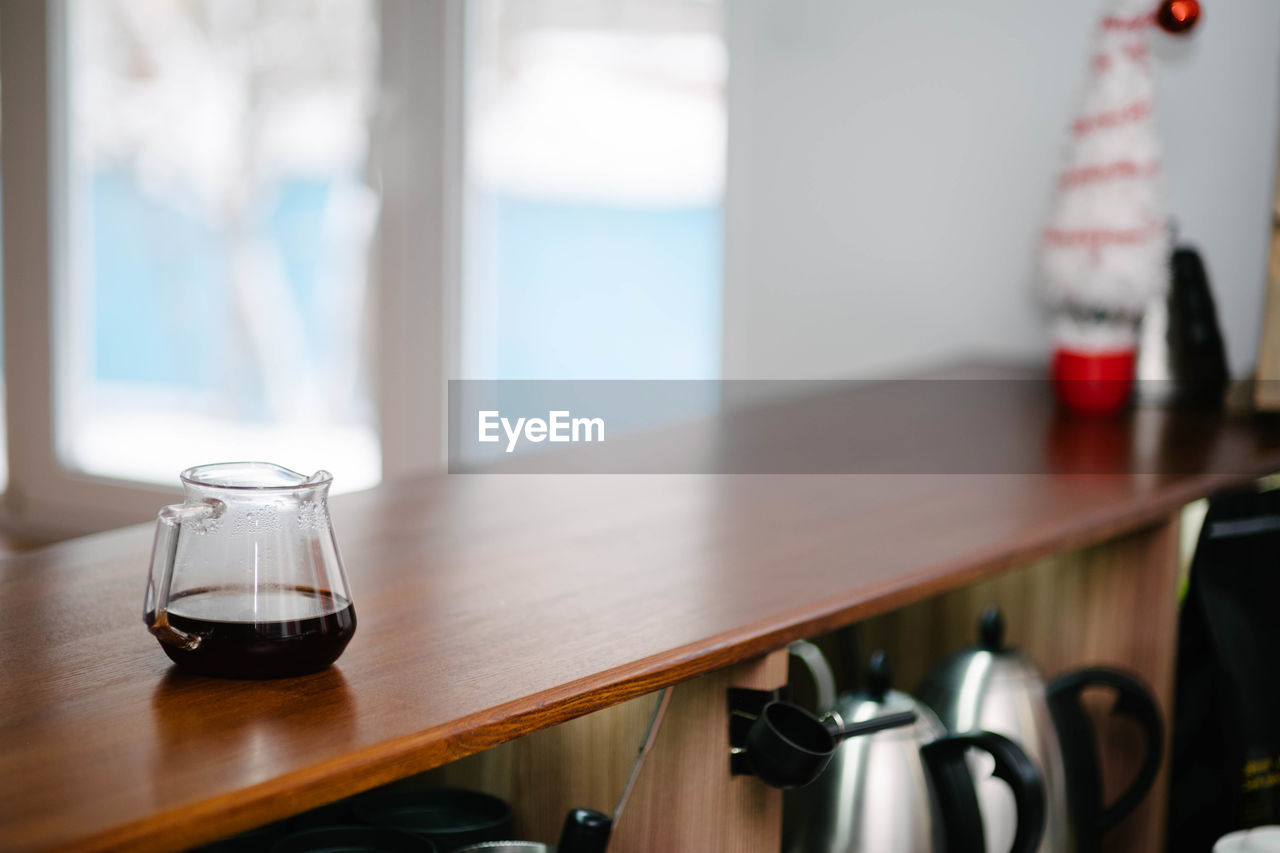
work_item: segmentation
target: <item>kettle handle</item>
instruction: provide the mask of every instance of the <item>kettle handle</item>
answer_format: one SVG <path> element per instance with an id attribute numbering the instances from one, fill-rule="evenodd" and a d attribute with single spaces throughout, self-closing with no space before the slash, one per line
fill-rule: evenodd
<path id="1" fill-rule="evenodd" d="M 820 648 L 811 642 L 804 640 L 798 640 L 788 644 L 788 652 L 790 656 L 800 661 L 808 671 L 813 682 L 815 690 L 816 714 L 820 716 L 832 710 L 836 702 L 835 678 L 831 665 Z"/>
<path id="2" fill-rule="evenodd" d="M 1047 690 L 1048 703 L 1061 744 L 1068 785 L 1068 799 L 1077 829 L 1079 853 L 1093 853 L 1099 849 L 1102 835 L 1116 825 L 1137 807 L 1153 785 L 1163 758 L 1164 728 L 1161 713 L 1150 691 L 1134 677 L 1120 670 L 1102 667 L 1090 667 L 1067 673 L 1049 684 Z M 1094 686 L 1110 687 L 1119 693 L 1112 712 L 1132 718 L 1146 734 L 1147 750 L 1141 766 L 1132 783 L 1110 806 L 1103 806 L 1101 787 L 1100 763 L 1091 721 L 1079 702 L 1081 691 Z"/>
<path id="3" fill-rule="evenodd" d="M 947 840 L 946 849 L 955 853 L 986 853 L 981 814 L 972 777 L 964 755 L 969 748 L 977 748 L 990 754 L 996 760 L 993 775 L 1008 784 L 1014 796 L 1017 820 L 1015 834 L 1009 853 L 1034 853 L 1042 839 L 1046 817 L 1046 796 L 1040 772 L 1023 750 L 1006 737 L 986 730 L 945 736 L 923 746 L 921 752 L 937 792 Z"/>
<path id="4" fill-rule="evenodd" d="M 220 516 L 226 506 L 220 501 L 209 500 L 195 505 L 177 504 L 164 507 L 158 514 L 151 565 L 144 602 L 144 619 L 151 633 L 163 643 L 185 650 L 191 650 L 198 647 L 203 638 L 180 630 L 171 624 L 168 617 L 168 609 L 179 538 L 183 522 L 205 522 Z"/>

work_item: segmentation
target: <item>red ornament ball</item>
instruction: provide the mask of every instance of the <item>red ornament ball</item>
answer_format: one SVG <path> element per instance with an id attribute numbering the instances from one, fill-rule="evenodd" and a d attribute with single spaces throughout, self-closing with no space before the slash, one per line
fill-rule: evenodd
<path id="1" fill-rule="evenodd" d="M 1199 0 L 1162 0 L 1156 15 L 1157 22 L 1161 28 L 1170 33 L 1177 34 L 1184 34 L 1193 28 L 1198 22 L 1201 12 Z"/>

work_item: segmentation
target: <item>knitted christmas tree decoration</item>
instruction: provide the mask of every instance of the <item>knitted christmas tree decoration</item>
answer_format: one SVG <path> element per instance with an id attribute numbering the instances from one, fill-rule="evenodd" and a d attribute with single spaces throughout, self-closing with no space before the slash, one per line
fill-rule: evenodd
<path id="1" fill-rule="evenodd" d="M 1046 295 L 1054 314 L 1053 374 L 1059 397 L 1069 408 L 1098 415 L 1113 412 L 1123 405 L 1131 388 L 1137 329 L 1147 304 L 1167 290 L 1169 243 L 1159 189 L 1160 147 L 1154 120 L 1154 79 L 1146 37 L 1156 24 L 1152 0 L 1117 0 L 1102 18 L 1083 103 L 1070 128 L 1070 143 L 1050 221 L 1043 234 L 1043 268 Z"/>

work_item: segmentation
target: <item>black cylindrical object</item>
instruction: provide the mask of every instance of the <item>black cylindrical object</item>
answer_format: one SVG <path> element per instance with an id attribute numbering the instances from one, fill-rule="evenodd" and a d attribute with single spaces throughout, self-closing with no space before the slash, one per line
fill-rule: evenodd
<path id="1" fill-rule="evenodd" d="M 612 819 L 606 815 L 593 809 L 577 808 L 570 811 L 566 816 L 556 853 L 605 853 L 612 829 Z"/>

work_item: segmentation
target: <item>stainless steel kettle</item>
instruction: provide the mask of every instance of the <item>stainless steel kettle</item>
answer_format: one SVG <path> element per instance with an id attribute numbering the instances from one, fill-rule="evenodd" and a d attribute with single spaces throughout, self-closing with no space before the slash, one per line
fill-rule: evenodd
<path id="1" fill-rule="evenodd" d="M 826 770 L 809 786 L 788 792 L 784 812 L 783 853 L 981 853 L 985 851 L 979 807 L 965 756 L 971 748 L 987 752 L 995 762 L 994 775 L 1006 781 L 1017 804 L 1017 828 L 1012 853 L 1030 853 L 1036 849 L 1043 829 L 1045 803 L 1043 785 L 1033 763 L 1011 740 L 988 731 L 949 736 L 933 712 L 910 696 L 889 688 L 889 673 L 882 652 L 872 657 L 866 692 L 841 695 L 830 712 L 846 724 L 914 711 L 916 723 L 847 740 L 840 745 Z"/>
<path id="2" fill-rule="evenodd" d="M 979 645 L 956 654 L 935 671 L 920 689 L 920 699 L 933 709 L 949 731 L 991 730 L 1007 736 L 1020 744 L 1041 770 L 1047 795 L 1047 822 L 1039 853 L 1097 853 L 1103 834 L 1136 808 L 1155 780 L 1163 755 L 1163 722 L 1151 692 L 1132 676 L 1112 668 L 1094 667 L 1072 671 L 1046 684 L 1034 664 L 1015 649 L 1004 645 L 1004 620 L 997 608 L 989 606 L 979 619 Z M 1113 689 L 1119 694 L 1112 712 L 1131 716 L 1145 733 L 1147 750 L 1140 769 L 1129 788 L 1108 807 L 1102 801 L 1099 759 L 1092 724 L 1078 701 L 1083 690 L 1097 685 Z M 989 848 L 998 849 L 1014 832 L 1014 820 L 1006 793 L 980 780 L 976 780 Z"/>

